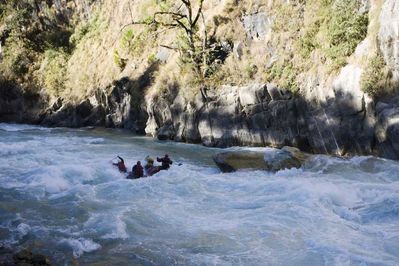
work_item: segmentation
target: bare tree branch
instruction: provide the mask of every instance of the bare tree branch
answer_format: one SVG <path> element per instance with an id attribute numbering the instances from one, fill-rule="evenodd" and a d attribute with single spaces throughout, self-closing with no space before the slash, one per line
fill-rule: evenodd
<path id="1" fill-rule="evenodd" d="M 178 50 L 178 48 L 169 46 L 167 45 L 162 45 L 162 44 L 159 46 L 172 50 Z"/>
<path id="2" fill-rule="evenodd" d="M 187 42 L 187 46 L 184 45 L 177 48 L 165 45 L 160 45 L 162 47 L 179 51 L 181 56 L 185 56 L 185 60 L 191 62 L 199 78 L 203 78 L 206 72 L 208 59 L 208 41 L 204 15 L 203 14 L 203 4 L 205 0 L 200 0 L 198 7 L 194 4 L 194 0 L 180 0 L 180 4 L 176 9 L 176 6 L 166 11 L 157 11 L 153 13 L 150 20 L 134 21 L 132 18 L 130 23 L 123 26 L 120 31 L 123 31 L 127 26 L 136 25 L 159 26 L 165 29 L 171 29 L 176 28 L 184 31 Z M 200 37 L 197 25 L 201 17 L 202 19 L 204 28 L 203 37 Z"/>
<path id="3" fill-rule="evenodd" d="M 199 6 L 199 10 L 198 8 L 197 14 L 194 20 L 193 19 L 193 24 L 194 26 L 197 22 L 199 18 L 202 14 L 202 9 L 204 0 L 201 0 Z"/>

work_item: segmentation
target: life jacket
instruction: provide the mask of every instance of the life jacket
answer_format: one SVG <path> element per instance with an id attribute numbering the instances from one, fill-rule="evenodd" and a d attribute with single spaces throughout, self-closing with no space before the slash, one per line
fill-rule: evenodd
<path id="1" fill-rule="evenodd" d="M 139 178 L 144 176 L 144 171 L 142 166 L 140 165 L 135 165 L 132 170 L 132 172 L 135 178 Z"/>
<path id="2" fill-rule="evenodd" d="M 162 158 L 157 158 L 157 161 L 162 163 L 162 169 L 168 169 L 170 168 L 170 164 L 174 163 L 169 159 L 171 158 L 165 157 Z"/>
<path id="3" fill-rule="evenodd" d="M 124 163 L 125 162 L 119 162 L 118 161 L 117 166 L 120 172 L 125 172 L 123 173 L 127 172 L 127 169 Z"/>

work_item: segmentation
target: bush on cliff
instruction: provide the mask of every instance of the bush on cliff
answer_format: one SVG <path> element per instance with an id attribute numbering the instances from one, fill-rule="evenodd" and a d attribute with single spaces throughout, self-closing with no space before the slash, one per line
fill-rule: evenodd
<path id="1" fill-rule="evenodd" d="M 367 65 L 361 77 L 361 89 L 370 95 L 375 96 L 384 91 L 384 89 L 388 86 L 387 82 L 388 78 L 388 74 L 386 71 L 386 65 L 384 59 L 381 55 L 375 55 L 369 60 Z"/>
<path id="2" fill-rule="evenodd" d="M 42 63 L 41 67 L 39 71 L 39 77 L 40 83 L 47 91 L 51 95 L 57 97 L 65 90 L 66 75 L 67 69 L 67 64 L 69 56 L 65 51 L 61 50 L 47 50 L 44 55 L 44 59 Z"/>

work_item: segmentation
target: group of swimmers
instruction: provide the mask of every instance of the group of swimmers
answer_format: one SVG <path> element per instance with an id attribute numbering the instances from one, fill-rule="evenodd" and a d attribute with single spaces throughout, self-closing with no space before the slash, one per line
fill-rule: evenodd
<path id="1" fill-rule="evenodd" d="M 169 158 L 168 154 L 165 154 L 165 156 L 161 158 L 157 157 L 157 162 L 159 162 L 162 164 L 159 166 L 155 166 L 154 163 L 154 159 L 149 156 L 145 157 L 146 163 L 144 167 L 142 166 L 140 161 L 139 161 L 132 167 L 132 171 L 128 173 L 127 179 L 135 179 L 143 177 L 151 176 L 160 171 L 169 169 L 171 164 L 173 164 L 172 160 Z M 120 160 L 116 163 L 113 163 L 113 165 L 117 166 L 120 172 L 125 173 L 127 173 L 127 168 L 126 166 L 123 158 L 119 156 L 116 157 Z"/>

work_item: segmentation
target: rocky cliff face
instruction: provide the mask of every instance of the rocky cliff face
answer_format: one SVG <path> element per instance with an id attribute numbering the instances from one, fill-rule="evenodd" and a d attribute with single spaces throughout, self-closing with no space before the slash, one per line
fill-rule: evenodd
<path id="1" fill-rule="evenodd" d="M 346 66 L 341 69 L 338 75 L 327 81 L 317 74 L 307 76 L 300 94 L 293 94 L 272 84 L 255 84 L 243 87 L 225 86 L 198 94 L 195 100 L 188 102 L 180 95 L 166 98 L 162 97 L 147 102 L 147 112 L 149 116 L 146 132 L 161 139 L 172 139 L 180 141 L 200 142 L 205 145 L 223 147 L 234 145 L 248 145 L 281 147 L 285 145 L 295 146 L 311 152 L 341 155 L 348 154 L 372 154 L 395 159 L 399 158 L 398 142 L 399 138 L 399 97 L 394 90 L 388 93 L 389 96 L 373 98 L 361 90 L 362 74 L 366 71 L 363 63 L 374 48 L 381 52 L 392 76 L 390 82 L 396 85 L 398 80 L 399 40 L 398 1 L 364 2 L 362 8 L 372 15 L 380 14 L 375 20 L 370 22 L 368 36 L 359 45 Z M 251 36 L 257 31 L 266 33 L 270 23 L 266 20 L 262 24 L 258 13 L 251 19 L 245 19 L 247 31 Z M 377 47 L 373 46 L 375 42 L 373 34 L 373 24 L 379 24 Z M 256 37 L 262 36 L 256 33 Z"/>
<path id="2" fill-rule="evenodd" d="M 373 102 L 366 103 L 364 98 L 360 99 L 359 106 L 354 106 L 350 101 L 355 101 L 353 96 L 342 91 L 336 91 L 336 97 L 321 105 L 316 102 L 310 102 L 303 98 L 281 90 L 271 84 L 256 84 L 246 87 L 235 87 L 225 86 L 216 92 L 210 91 L 198 96 L 194 102 L 185 102 L 183 98 L 178 95 L 172 99 L 159 98 L 153 102 L 149 102 L 147 106 L 148 119 L 145 133 L 164 139 L 201 143 L 207 146 L 222 147 L 240 145 L 281 147 L 286 146 L 294 146 L 309 152 L 340 155 L 351 154 L 372 154 L 395 159 L 399 158 L 399 150 L 397 144 L 397 125 L 394 121 L 398 110 L 398 102 L 399 97 L 386 102 L 379 101 L 376 106 Z"/>
<path id="3" fill-rule="evenodd" d="M 35 119 L 14 119 L 20 121 L 29 121 L 51 126 L 101 126 L 126 128 L 161 139 L 197 143 L 214 147 L 225 147 L 237 145 L 282 147 L 293 146 L 309 152 L 340 155 L 373 154 L 388 158 L 399 159 L 399 95 L 397 91 L 399 79 L 399 6 L 396 0 L 361 1 L 359 14 L 369 14 L 367 35 L 357 46 L 354 52 L 346 58 L 346 63 L 335 72 L 326 74 L 317 50 L 310 54 L 315 61 L 315 68 L 298 74 L 293 82 L 299 86 L 299 90 L 295 91 L 272 80 L 263 82 L 257 78 L 262 74 L 256 66 L 248 70 L 253 77 L 246 78 L 246 85 L 203 86 L 200 90 L 176 85 L 164 87 L 156 93 L 148 93 L 157 81 L 157 77 L 173 58 L 174 53 L 162 46 L 157 54 L 159 60 L 146 68 L 144 74 L 129 76 L 127 70 L 111 85 L 92 90 L 79 100 L 72 102 L 65 96 L 49 101 L 48 107 L 41 103 L 34 114 Z M 229 56 L 238 62 L 249 53 L 270 53 L 262 64 L 266 68 L 273 68 L 273 64 L 289 53 L 294 62 L 296 57 L 295 45 L 288 42 L 283 52 L 273 45 L 273 38 L 276 34 L 276 17 L 268 14 L 274 7 L 270 2 L 252 13 L 241 15 L 239 22 L 245 35 L 245 40 L 233 40 Z M 362 89 L 366 73 L 370 73 L 369 64 L 376 55 L 382 57 L 387 74 L 384 86 L 389 89 L 376 97 Z M 21 106 L 34 106 L 21 103 L 19 95 L 1 96 L 0 120 L 26 117 L 26 109 Z M 221 4 L 214 0 L 209 4 L 215 11 Z M 281 77 L 292 78 L 285 67 Z M 300 4 L 283 3 L 292 7 L 301 10 Z M 184 91 L 195 91 L 190 97 Z M 33 98 L 28 98 L 28 102 L 36 102 Z"/>
<path id="4" fill-rule="evenodd" d="M 0 121 L 5 122 L 32 123 L 39 123 L 42 119 L 43 112 L 47 107 L 47 100 L 46 96 L 36 92 L 26 92 L 22 90 L 17 86 L 12 83 L 4 82 L 1 84 L 0 97 Z"/>
<path id="5" fill-rule="evenodd" d="M 75 106 L 56 104 L 47 112 L 46 117 L 41 124 L 53 126 L 101 126 L 129 128 L 139 133 L 145 133 L 161 140 L 171 140 L 201 144 L 213 147 L 222 147 L 246 145 L 251 146 L 269 146 L 273 147 L 294 146 L 308 152 L 340 155 L 371 154 L 394 159 L 399 159 L 398 130 L 399 96 L 388 100 L 372 101 L 365 96 L 358 98 L 347 92 L 340 90 L 335 90 L 335 97 L 322 104 L 315 101 L 311 102 L 303 97 L 278 88 L 271 84 L 255 84 L 243 87 L 225 86 L 217 90 L 208 90 L 198 94 L 194 101 L 187 101 L 179 92 L 167 93 L 155 99 L 145 98 L 140 110 L 131 107 L 128 80 L 122 80 L 114 85 L 111 94 L 97 94 Z"/>

